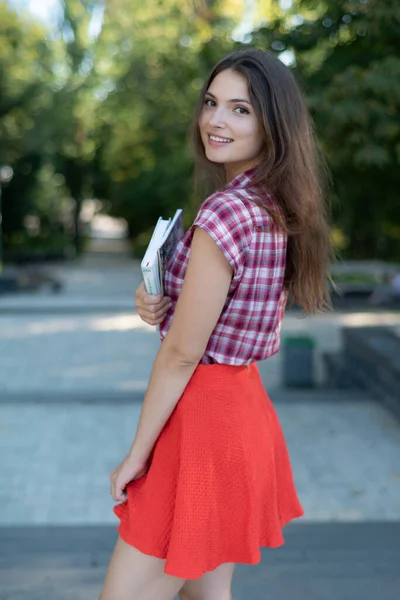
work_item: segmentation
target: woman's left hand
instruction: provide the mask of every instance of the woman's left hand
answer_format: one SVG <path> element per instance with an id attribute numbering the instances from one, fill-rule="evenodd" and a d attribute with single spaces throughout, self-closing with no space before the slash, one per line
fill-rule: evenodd
<path id="1" fill-rule="evenodd" d="M 111 485 L 110 492 L 115 502 L 116 501 L 123 501 L 127 499 L 126 487 L 129 482 L 138 479 L 147 473 L 150 467 L 150 457 L 146 462 L 140 461 L 134 457 L 128 455 L 114 471 L 110 475 L 110 479 Z"/>

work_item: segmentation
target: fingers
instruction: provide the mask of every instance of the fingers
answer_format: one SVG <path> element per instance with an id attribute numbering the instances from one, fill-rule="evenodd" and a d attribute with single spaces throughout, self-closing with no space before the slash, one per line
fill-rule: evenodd
<path id="1" fill-rule="evenodd" d="M 154 307 L 138 310 L 139 315 L 145 320 L 151 324 L 156 324 L 163 321 L 171 305 L 171 304 L 162 302 L 159 307 Z"/>
<path id="2" fill-rule="evenodd" d="M 125 487 L 125 485 L 123 486 L 118 482 L 118 478 L 113 472 L 110 476 L 111 485 L 110 489 L 110 493 L 114 501 L 118 502 L 119 501 L 123 501 L 127 499 L 127 495 Z"/>
<path id="3" fill-rule="evenodd" d="M 151 305 L 156 305 L 160 303 L 164 298 L 161 294 L 157 295 L 148 294 L 145 285 L 143 281 L 138 287 L 135 293 L 136 298 L 136 302 L 140 304 Z"/>
<path id="4" fill-rule="evenodd" d="M 127 458 L 109 475 L 110 483 L 110 493 L 114 501 L 118 502 L 127 500 L 127 487 L 128 483 L 140 478 L 144 476 L 149 471 L 151 462 L 151 457 L 142 465 L 142 463 L 135 463 L 133 468 L 127 462 Z"/>
<path id="5" fill-rule="evenodd" d="M 172 303 L 169 297 L 155 296 L 150 295 L 145 292 L 138 293 L 139 288 L 136 293 L 136 310 L 142 320 L 151 325 L 160 324 L 164 319 L 166 314 L 171 307 Z"/>
<path id="6" fill-rule="evenodd" d="M 125 490 L 119 489 L 117 490 L 116 490 L 114 494 L 112 494 L 113 499 L 117 502 L 121 501 L 125 501 L 127 498 L 127 492 L 126 494 Z"/>

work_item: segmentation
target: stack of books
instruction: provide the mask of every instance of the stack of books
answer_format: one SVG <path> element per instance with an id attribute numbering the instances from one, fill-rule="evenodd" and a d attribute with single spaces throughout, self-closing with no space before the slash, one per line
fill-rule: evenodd
<path id="1" fill-rule="evenodd" d="M 172 255 L 179 241 L 184 234 L 183 215 L 182 209 L 178 209 L 172 219 L 165 219 L 159 218 L 156 225 L 145 254 L 141 263 L 141 268 L 146 289 L 149 294 L 155 295 L 164 294 L 164 282 L 165 268 L 168 261 Z"/>

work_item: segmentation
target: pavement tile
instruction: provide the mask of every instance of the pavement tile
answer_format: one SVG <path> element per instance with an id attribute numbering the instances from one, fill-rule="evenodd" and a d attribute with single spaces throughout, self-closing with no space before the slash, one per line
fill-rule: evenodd
<path id="1" fill-rule="evenodd" d="M 397 600 L 400 587 L 400 572 L 398 568 L 398 559 L 400 551 L 400 523 L 378 523 L 291 524 L 285 528 L 285 545 L 277 550 L 261 548 L 261 562 L 255 565 L 238 564 L 235 569 L 232 590 L 233 600 L 286 600 L 291 597 L 300 600 Z M 48 527 L 0 528 L 0 597 L 5 600 L 85 600 L 98 597 L 116 537 L 114 527 Z"/>
<path id="2" fill-rule="evenodd" d="M 141 407 L 139 403 L 112 406 L 102 405 L 73 405 L 0 405 L 0 419 L 4 429 L 0 436 L 0 486 L 3 498 L 0 525 L 35 524 L 117 523 L 109 494 L 108 475 L 124 456 L 134 438 Z M 329 400 L 294 404 L 276 391 L 272 396 L 287 440 L 299 495 L 305 510 L 304 521 L 369 520 L 400 520 L 400 424 L 379 405 L 372 401 L 336 403 Z"/>
<path id="3" fill-rule="evenodd" d="M 2 493 L 0 524 L 30 524 L 116 523 L 108 491 L 108 473 L 120 462 L 134 437 L 142 399 L 159 344 L 157 331 L 143 323 L 133 309 L 133 292 L 140 279 L 138 264 L 126 261 L 122 266 L 90 267 L 86 264 L 67 266 L 60 271 L 67 285 L 59 299 L 47 293 L 0 299 L 0 307 L 14 301 L 25 310 L 24 314 L 1 314 L 0 321 L 0 487 Z M 290 451 L 297 485 L 306 512 L 305 521 L 399 519 L 400 453 L 399 424 L 383 408 L 363 396 L 341 392 L 329 393 L 321 390 L 284 392 L 280 390 L 282 358 L 282 351 L 259 365 L 265 386 L 278 410 Z M 301 319 L 297 312 L 287 312 L 283 326 L 282 335 L 311 334 L 317 342 L 316 368 L 318 381 L 322 380 L 321 352 L 341 348 L 340 329 L 341 325 L 380 324 L 399 327 L 399 313 L 332 313 Z M 132 302 L 132 310 L 123 312 L 97 312 L 96 302 Z M 72 310 L 66 313 L 29 313 L 30 303 L 47 310 L 49 303 L 61 301 Z M 86 298 L 86 312 L 74 311 L 74 303 Z"/>
<path id="4" fill-rule="evenodd" d="M 86 600 L 98 595 L 116 535 L 117 520 L 113 514 L 107 474 L 121 461 L 132 441 L 140 413 L 140 404 L 159 343 L 157 331 L 144 324 L 133 311 L 133 291 L 141 279 L 138 263 L 116 260 L 107 265 L 89 261 L 59 268 L 66 285 L 62 295 L 39 294 L 0 298 L 0 596 L 0 600 Z M 266 387 L 278 411 L 289 448 L 298 492 L 307 515 L 285 529 L 286 545 L 277 551 L 262 550 L 262 562 L 257 566 L 237 565 L 233 589 L 233 600 L 311 600 L 398 600 L 400 585 L 398 558 L 400 554 L 400 424 L 384 408 L 360 394 L 322 391 L 281 391 L 281 353 L 258 365 Z M 316 373 L 319 384 L 323 379 L 321 355 L 323 351 L 337 351 L 341 346 L 340 327 L 378 324 L 400 328 L 400 313 L 357 312 L 335 313 L 304 319 L 291 310 L 285 317 L 282 335 L 311 334 L 317 342 Z"/>

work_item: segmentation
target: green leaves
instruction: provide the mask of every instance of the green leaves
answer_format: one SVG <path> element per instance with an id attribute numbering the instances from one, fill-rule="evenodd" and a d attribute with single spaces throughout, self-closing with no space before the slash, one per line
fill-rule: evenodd
<path id="1" fill-rule="evenodd" d="M 99 197 L 112 214 L 127 218 L 132 237 L 151 229 L 155 219 L 184 204 L 190 214 L 192 161 L 186 135 L 201 85 L 214 63 L 229 51 L 243 46 L 231 38 L 243 18 L 243 3 L 238 0 L 198 2 L 171 0 L 143 3 L 126 0 L 62 0 L 62 19 L 57 30 L 51 33 L 18 15 L 0 0 L 0 161 L 12 164 L 16 175 L 4 192 L 4 222 L 6 243 L 14 233 L 23 232 L 26 214 L 49 215 L 58 226 L 67 227 L 67 216 L 75 206 L 75 225 L 82 200 L 86 197 Z M 272 1 L 259 2 L 254 11 L 259 27 L 252 33 L 252 44 L 279 54 L 292 51 L 295 61 L 292 68 L 305 91 L 321 143 L 333 172 L 335 234 L 347 254 L 400 258 L 399 228 L 400 148 L 400 7 L 397 0 L 360 0 L 356 1 L 294 0 L 289 11 Z M 62 206 L 62 219 L 56 206 Z"/>
<path id="2" fill-rule="evenodd" d="M 285 19 L 279 21 L 277 31 L 274 25 L 258 30 L 257 44 L 272 49 L 276 39 L 293 50 L 296 58 L 296 74 L 305 89 L 308 103 L 316 124 L 317 133 L 332 170 L 336 197 L 333 206 L 335 227 L 341 229 L 341 239 L 347 241 L 346 254 L 356 256 L 400 259 L 400 238 L 397 227 L 387 228 L 388 219 L 400 224 L 400 205 L 397 199 L 400 186 L 399 154 L 400 136 L 400 57 L 398 50 L 400 35 L 400 4 L 395 0 L 368 0 L 331 2 L 307 0 L 297 0 Z"/>

